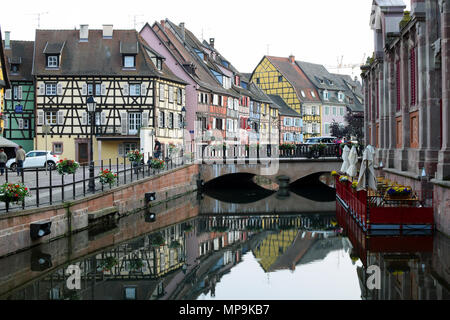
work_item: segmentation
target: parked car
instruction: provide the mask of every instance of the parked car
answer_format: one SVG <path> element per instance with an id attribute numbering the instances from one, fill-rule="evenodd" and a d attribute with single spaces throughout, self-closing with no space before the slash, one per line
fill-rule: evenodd
<path id="1" fill-rule="evenodd" d="M 314 138 L 310 138 L 306 139 L 305 144 L 334 144 L 334 142 L 336 139 L 336 137 L 312 137 Z"/>
<path id="2" fill-rule="evenodd" d="M 26 158 L 23 164 L 23 168 L 45 168 L 50 170 L 54 170 L 59 160 L 59 156 L 55 155 L 50 151 L 37 150 L 33 150 L 26 153 Z M 6 163 L 6 168 L 13 170 L 11 171 L 16 171 L 17 165 L 15 158 L 11 158 Z"/>

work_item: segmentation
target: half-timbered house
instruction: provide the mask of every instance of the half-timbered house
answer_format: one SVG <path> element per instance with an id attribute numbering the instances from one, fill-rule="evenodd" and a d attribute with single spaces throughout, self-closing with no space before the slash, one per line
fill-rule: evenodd
<path id="1" fill-rule="evenodd" d="M 6 69 L 6 65 L 4 53 L 3 48 L 3 43 L 1 33 L 1 28 L 0 30 L 0 105 L 0 111 L 1 115 L 0 120 L 0 129 L 3 133 L 4 122 L 3 118 L 4 106 L 4 98 L 5 90 L 9 89 L 11 87 L 10 86 Z"/>
<path id="2" fill-rule="evenodd" d="M 183 103 L 183 91 L 185 83 L 170 72 L 160 57 L 152 55 L 135 30 L 113 30 L 112 25 L 104 25 L 102 30 L 89 30 L 87 25 L 82 25 L 79 30 L 36 30 L 33 70 L 33 74 L 36 78 L 36 129 L 35 148 L 51 150 L 55 153 L 84 163 L 91 160 L 89 154 L 90 147 L 94 150 L 93 160 L 124 157 L 128 151 L 141 148 L 139 135 L 141 126 L 159 129 L 154 132 L 162 138 L 177 139 L 181 142 L 182 129 L 177 126 Z M 87 112 L 87 99 L 92 96 L 96 103 L 95 117 Z M 94 122 L 94 138 L 92 147 L 90 143 L 91 117 Z M 181 89 L 180 100 L 176 99 L 175 94 Z"/>
<path id="3" fill-rule="evenodd" d="M 20 41 L 10 40 L 10 33 L 6 31 L 5 36 L 4 49 L 6 60 L 6 67 L 12 88 L 5 91 L 5 96 L 3 116 L 4 124 L 3 136 L 8 139 L 22 146 L 27 151 L 34 150 L 34 129 L 35 125 L 34 94 L 34 82 L 31 72 L 33 57 L 33 53 L 34 41 Z"/>

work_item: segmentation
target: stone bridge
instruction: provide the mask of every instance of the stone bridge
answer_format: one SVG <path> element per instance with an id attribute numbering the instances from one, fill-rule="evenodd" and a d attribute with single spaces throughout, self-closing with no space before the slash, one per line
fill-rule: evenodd
<path id="1" fill-rule="evenodd" d="M 279 159 L 268 158 L 266 162 L 264 159 L 255 160 L 252 164 L 252 161 L 247 161 L 243 163 L 236 162 L 234 163 L 211 163 L 207 164 L 203 163 L 200 167 L 199 179 L 205 184 L 215 179 L 229 175 L 246 173 L 265 177 L 279 184 L 280 186 L 292 183 L 298 180 L 311 175 L 316 175 L 319 173 L 325 173 L 340 169 L 343 160 L 336 158 L 306 159 L 299 158 Z"/>

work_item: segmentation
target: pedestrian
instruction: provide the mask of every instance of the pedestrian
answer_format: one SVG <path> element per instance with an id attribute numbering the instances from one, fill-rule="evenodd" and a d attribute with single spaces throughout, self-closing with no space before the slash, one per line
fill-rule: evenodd
<path id="1" fill-rule="evenodd" d="M 26 155 L 25 151 L 22 146 L 19 146 L 17 151 L 16 152 L 16 156 L 17 172 L 18 177 L 22 171 L 23 174 L 23 162 L 25 161 Z"/>
<path id="2" fill-rule="evenodd" d="M 161 154 L 161 144 L 158 139 L 157 137 L 155 140 L 154 156 L 156 159 L 160 159 L 159 158 Z"/>
<path id="3" fill-rule="evenodd" d="M 0 148 L 0 176 L 2 176 L 4 174 L 6 162 L 7 162 L 8 158 L 3 148 Z"/>

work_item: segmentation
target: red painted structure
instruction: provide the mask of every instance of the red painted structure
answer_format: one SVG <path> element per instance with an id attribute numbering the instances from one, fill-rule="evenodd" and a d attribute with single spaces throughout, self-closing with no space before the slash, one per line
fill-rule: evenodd
<path id="1" fill-rule="evenodd" d="M 347 212 L 342 206 L 338 204 L 336 214 L 338 224 L 344 229 L 344 233 L 348 238 L 356 251 L 364 266 L 367 267 L 367 253 L 399 253 L 422 252 L 433 252 L 433 236 L 431 233 L 422 235 L 380 236 L 368 236 L 359 225 Z"/>
<path id="2" fill-rule="evenodd" d="M 434 228 L 433 206 L 426 207 L 425 201 L 419 201 L 422 207 L 414 206 L 388 204 L 382 201 L 380 197 L 373 196 L 368 196 L 366 190 L 358 191 L 353 190 L 350 182 L 340 182 L 338 177 L 336 177 L 336 185 L 337 207 L 341 206 L 357 221 L 364 231 L 372 232 L 375 230 L 397 230 L 401 231 L 418 229 L 433 230 Z"/>

